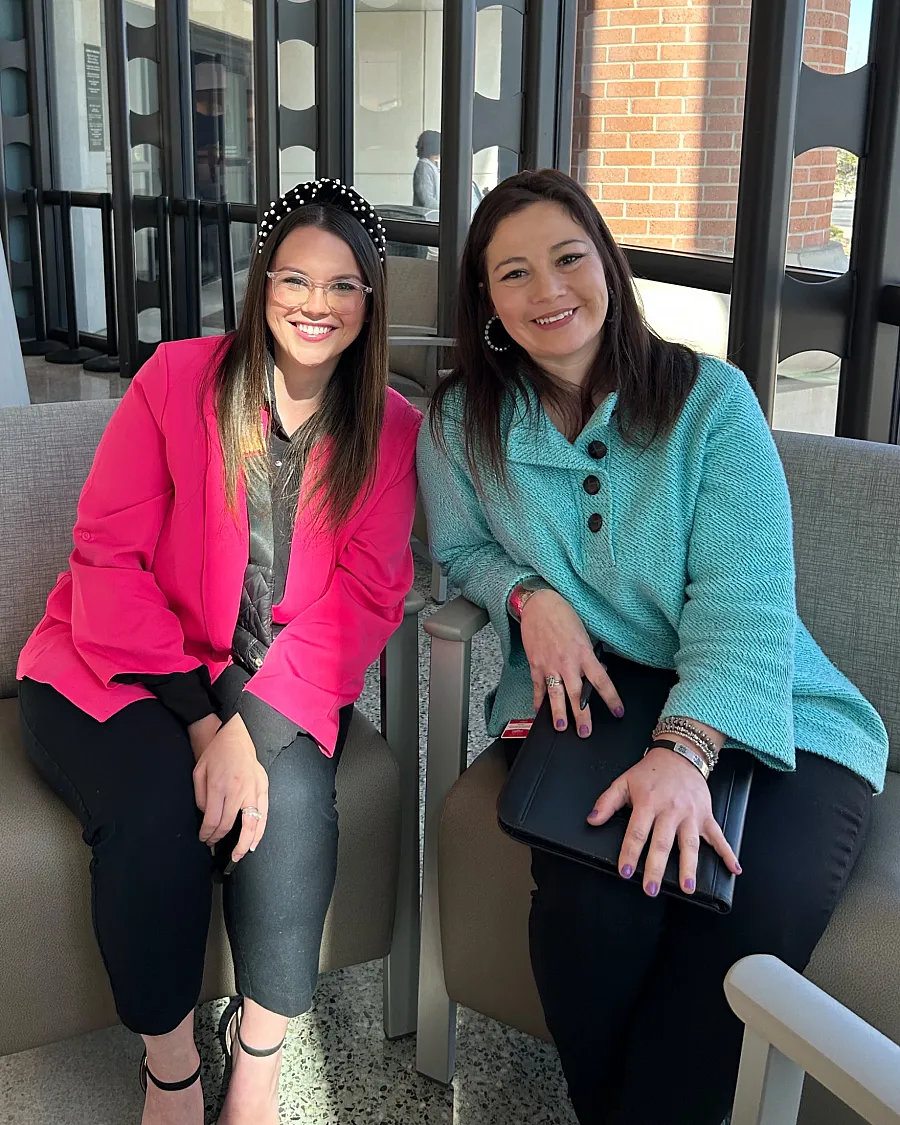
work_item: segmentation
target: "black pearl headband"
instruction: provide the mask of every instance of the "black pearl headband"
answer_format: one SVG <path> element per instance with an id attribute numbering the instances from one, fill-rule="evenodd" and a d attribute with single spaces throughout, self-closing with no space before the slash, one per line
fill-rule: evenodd
<path id="1" fill-rule="evenodd" d="M 344 185 L 340 180 L 325 178 L 300 184 L 272 203 L 261 218 L 257 233 L 257 253 L 261 252 L 268 236 L 284 217 L 300 206 L 315 203 L 335 206 L 357 219 L 371 238 L 382 264 L 386 264 L 386 242 L 383 225 L 376 211 L 354 188 Z"/>

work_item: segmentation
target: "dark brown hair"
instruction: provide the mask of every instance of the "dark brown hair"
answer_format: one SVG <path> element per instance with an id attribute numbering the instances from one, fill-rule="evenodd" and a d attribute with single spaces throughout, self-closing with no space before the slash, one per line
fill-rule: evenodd
<path id="1" fill-rule="evenodd" d="M 573 441 L 591 418 L 598 395 L 618 391 L 616 423 L 626 441 L 647 446 L 672 428 L 698 375 L 699 357 L 687 347 L 665 341 L 648 327 L 634 291 L 632 275 L 625 257 L 590 198 L 576 181 L 558 170 L 526 171 L 508 178 L 487 194 L 474 215 L 462 256 L 457 313 L 457 365 L 452 374 L 439 385 L 431 401 L 431 428 L 436 441 L 443 444 L 443 412 L 448 394 L 463 392 L 462 428 L 468 465 L 478 485 L 485 469 L 497 480 L 506 483 L 502 407 L 512 392 L 531 389 L 557 409 L 565 420 L 566 434 Z M 495 352 L 485 342 L 485 328 L 493 315 L 486 266 L 487 251 L 500 221 L 538 202 L 552 202 L 562 206 L 593 242 L 602 263 L 611 300 L 597 357 L 581 391 L 575 393 L 546 372 L 495 323 L 491 329 L 493 342 L 510 345 L 505 352 Z"/>
<path id="2" fill-rule="evenodd" d="M 224 455 L 227 504 L 233 509 L 238 480 L 269 473 L 268 457 L 258 455 L 266 450 L 262 419 L 267 400 L 267 355 L 272 345 L 266 319 L 267 272 L 281 242 L 296 228 L 310 225 L 339 237 L 352 249 L 366 286 L 371 287 L 366 320 L 357 338 L 342 354 L 316 413 L 293 435 L 283 475 L 285 493 L 298 494 L 307 462 L 315 449 L 317 472 L 306 491 L 315 519 L 325 513 L 332 529 L 345 520 L 375 472 L 388 376 L 387 309 L 384 271 L 371 238 L 355 218 L 330 204 L 306 204 L 285 215 L 265 240 L 259 253 L 254 248 L 243 307 L 237 329 L 214 354 L 209 373 L 215 400 L 218 429 Z"/>

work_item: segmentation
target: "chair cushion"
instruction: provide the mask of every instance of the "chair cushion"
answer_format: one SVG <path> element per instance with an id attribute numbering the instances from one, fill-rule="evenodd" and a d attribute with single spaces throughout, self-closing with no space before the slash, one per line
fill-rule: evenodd
<path id="1" fill-rule="evenodd" d="M 501 749 L 494 743 L 466 770 L 449 794 L 441 819 L 439 853 L 439 898 L 445 983 L 450 999 L 511 1026 L 549 1041 L 549 1037 L 531 967 L 528 943 L 528 919 L 532 885 L 529 849 L 506 836 L 497 825 L 496 800 L 508 771 Z"/>
<path id="2" fill-rule="evenodd" d="M 850 881 L 826 932 L 815 951 L 806 975 L 827 992 L 900 1045 L 900 846 L 900 776 L 889 772 L 883 793 L 874 798 L 872 818 L 869 835 Z"/>
<path id="3" fill-rule="evenodd" d="M 0 979 L 0 1011 L 16 1015 L 0 1022 L 0 1055 L 27 1049 L 114 1024 L 117 1020 L 105 972 L 92 931 L 89 872 L 90 853 L 82 842 L 78 821 L 35 773 L 20 740 L 17 699 L 0 700 L 0 930 L 3 969 Z M 398 769 L 393 755 L 372 724 L 356 713 L 337 775 L 338 808 L 341 825 L 337 881 L 325 928 L 320 960 L 322 971 L 383 957 L 389 948 L 395 898 L 399 831 Z M 212 919 L 202 1000 L 233 993 L 233 974 L 218 897 Z"/>
<path id="4" fill-rule="evenodd" d="M 877 708 L 885 722 L 891 741 L 890 769 L 900 770 L 900 519 L 900 447 L 784 432 L 774 434 L 789 483 L 793 508 L 798 607 L 803 620 L 826 653 Z"/>

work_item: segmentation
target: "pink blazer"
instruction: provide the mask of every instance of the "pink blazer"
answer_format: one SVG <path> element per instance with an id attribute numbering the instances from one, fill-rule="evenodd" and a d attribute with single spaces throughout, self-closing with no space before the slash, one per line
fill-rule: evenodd
<path id="1" fill-rule="evenodd" d="M 185 672 L 205 664 L 214 681 L 228 664 L 249 549 L 245 496 L 239 491 L 236 518 L 226 509 L 224 467 L 211 394 L 201 402 L 201 379 L 219 340 L 206 338 L 162 344 L 136 376 L 105 431 L 80 498 L 68 571 L 60 576 L 49 597 L 45 615 L 22 650 L 16 674 L 49 684 L 100 722 L 136 700 L 153 697 L 145 687 L 112 682 L 117 674 Z M 297 517 L 284 596 L 272 615 L 284 627 L 247 688 L 307 730 L 330 756 L 336 743 L 339 709 L 360 697 L 365 673 L 400 622 L 413 575 L 410 539 L 416 494 L 415 445 L 422 416 L 401 396 L 389 389 L 374 483 L 336 534 L 314 527 L 301 508 Z"/>

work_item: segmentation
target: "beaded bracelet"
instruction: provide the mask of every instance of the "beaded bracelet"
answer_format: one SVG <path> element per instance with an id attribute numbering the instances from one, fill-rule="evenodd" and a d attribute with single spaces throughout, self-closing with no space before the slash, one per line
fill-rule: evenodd
<path id="1" fill-rule="evenodd" d="M 704 755 L 711 771 L 716 766 L 719 756 L 719 750 L 711 738 L 702 730 L 691 721 L 678 716 L 671 716 L 660 721 L 654 730 L 652 738 L 656 739 L 662 735 L 671 734 L 688 740 L 696 745 Z"/>

